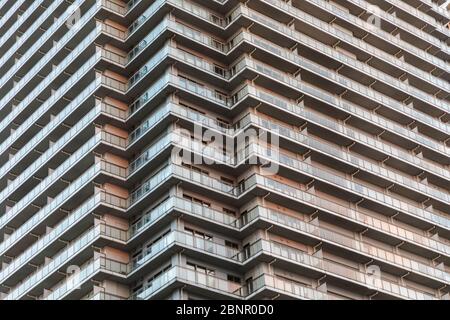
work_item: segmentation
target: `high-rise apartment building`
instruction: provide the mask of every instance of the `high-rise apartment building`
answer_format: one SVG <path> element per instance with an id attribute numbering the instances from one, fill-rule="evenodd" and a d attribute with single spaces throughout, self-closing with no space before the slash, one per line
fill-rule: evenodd
<path id="1" fill-rule="evenodd" d="M 450 137 L 449 14 L 443 0 L 131 0 L 0 0 L 0 299 L 437 299 L 450 299 Z"/>

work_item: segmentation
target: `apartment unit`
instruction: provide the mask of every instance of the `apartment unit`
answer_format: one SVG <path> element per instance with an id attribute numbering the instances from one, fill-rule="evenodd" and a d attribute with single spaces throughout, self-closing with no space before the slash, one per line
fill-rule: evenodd
<path id="1" fill-rule="evenodd" d="M 444 300 L 450 298 L 450 159 L 449 13 L 442 0 L 132 0 L 0 0 L 0 300 L 90 299 L 94 300 L 203 299 L 307 299 L 360 300 L 379 299 Z"/>

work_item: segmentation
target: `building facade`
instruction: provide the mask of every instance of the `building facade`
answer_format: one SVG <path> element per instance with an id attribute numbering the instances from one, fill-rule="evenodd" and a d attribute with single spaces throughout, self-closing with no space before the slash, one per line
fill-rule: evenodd
<path id="1" fill-rule="evenodd" d="M 127 3 L 119 0 L 0 0 L 0 300 L 35 299 L 142 299 L 357 299 L 450 299 L 450 152 L 449 13 L 442 0 L 135 0 Z"/>

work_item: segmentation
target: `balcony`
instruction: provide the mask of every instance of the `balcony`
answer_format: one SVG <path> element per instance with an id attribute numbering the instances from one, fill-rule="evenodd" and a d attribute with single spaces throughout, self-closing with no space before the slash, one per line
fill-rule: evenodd
<path id="1" fill-rule="evenodd" d="M 49 281 L 49 277 L 55 279 L 62 276 L 58 275 L 58 270 L 63 269 L 65 265 L 67 267 L 76 256 L 81 257 L 84 250 L 92 251 L 92 246 L 103 237 L 107 237 L 109 241 L 113 240 L 118 241 L 123 241 L 122 237 L 123 233 L 117 233 L 111 227 L 100 224 L 85 233 L 59 253 L 48 263 L 40 268 L 18 285 L 12 289 L 5 298 L 5 300 L 17 300 L 22 298 L 26 295 L 30 295 L 43 289 L 43 280 Z"/>
<path id="2" fill-rule="evenodd" d="M 133 294 L 129 299 L 136 300 L 141 300 L 160 299 L 169 293 L 176 287 L 186 286 L 187 289 L 191 291 L 205 294 L 206 292 L 211 298 L 222 299 L 241 299 L 240 290 L 240 286 L 233 282 L 214 276 L 208 275 L 180 266 L 175 266 L 156 278 L 142 289 Z"/>

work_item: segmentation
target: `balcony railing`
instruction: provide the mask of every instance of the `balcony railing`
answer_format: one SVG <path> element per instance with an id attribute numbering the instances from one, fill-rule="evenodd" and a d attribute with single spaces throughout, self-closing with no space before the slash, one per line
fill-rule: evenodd
<path id="1" fill-rule="evenodd" d="M 36 0 L 38 1 L 33 1 L 23 14 L 19 16 L 15 23 L 5 32 L 3 34 L 0 38 L 0 48 L 2 48 L 5 43 L 9 40 L 11 36 L 15 34 L 24 21 L 27 20 L 36 9 L 37 8 L 42 5 L 43 0 Z M 16 0 L 12 7 L 8 11 L 0 20 L 0 27 L 11 17 L 16 13 L 17 9 L 21 7 L 26 0 Z M 40 21 L 46 21 L 45 20 Z"/>
<path id="2" fill-rule="evenodd" d="M 22 282 L 16 287 L 11 290 L 9 294 L 5 298 L 5 300 L 15 300 L 19 299 L 52 274 L 56 272 L 76 255 L 85 248 L 90 246 L 97 239 L 102 236 L 106 236 L 111 238 L 119 233 L 114 232 L 110 232 L 111 227 L 103 224 L 99 224 L 74 241 L 66 248 L 59 253 L 48 263 Z M 123 238 L 117 238 L 118 241 L 123 241 Z M 125 232 L 121 235 L 125 236 Z"/>
<path id="3" fill-rule="evenodd" d="M 54 288 L 52 292 L 43 299 L 46 300 L 55 300 L 62 299 L 70 293 L 77 289 L 79 285 L 96 274 L 101 271 L 111 273 L 117 275 L 115 276 L 124 277 L 126 268 L 126 264 L 113 260 L 103 257 L 99 257 L 89 262 L 82 268 L 80 272 L 75 274 L 67 279 L 62 281 L 59 285 Z"/>
<path id="4" fill-rule="evenodd" d="M 290 14 L 293 18 L 298 19 L 334 36 L 341 40 L 351 44 L 356 47 L 372 54 L 382 56 L 384 60 L 389 61 L 393 60 L 391 55 L 360 39 L 339 30 L 327 23 L 311 15 L 304 12 L 289 4 L 276 0 L 261 0 L 269 2 L 272 5 Z M 370 28 L 370 24 L 353 16 L 356 23 L 362 26 L 366 26 L 369 30 L 377 30 L 377 32 L 383 33 L 383 39 L 389 38 L 389 41 L 397 43 L 401 42 L 404 50 L 409 51 L 414 55 L 429 63 L 431 63 L 444 70 L 448 70 L 448 64 L 442 60 L 405 42 L 391 36 L 386 37 L 385 32 L 380 29 Z M 409 69 L 419 69 L 408 64 Z M 422 69 L 420 73 L 426 73 Z M 318 2 L 321 0 L 316 0 L 314 1 Z M 336 11 L 332 13 L 336 14 Z"/>
<path id="5" fill-rule="evenodd" d="M 175 266 L 154 279 L 143 288 L 132 295 L 129 299 L 136 300 L 147 300 L 159 292 L 170 284 L 178 281 L 189 285 L 196 286 L 217 291 L 227 297 L 230 298 L 241 299 L 240 290 L 240 285 L 222 278 L 217 277 L 179 266 Z"/>

